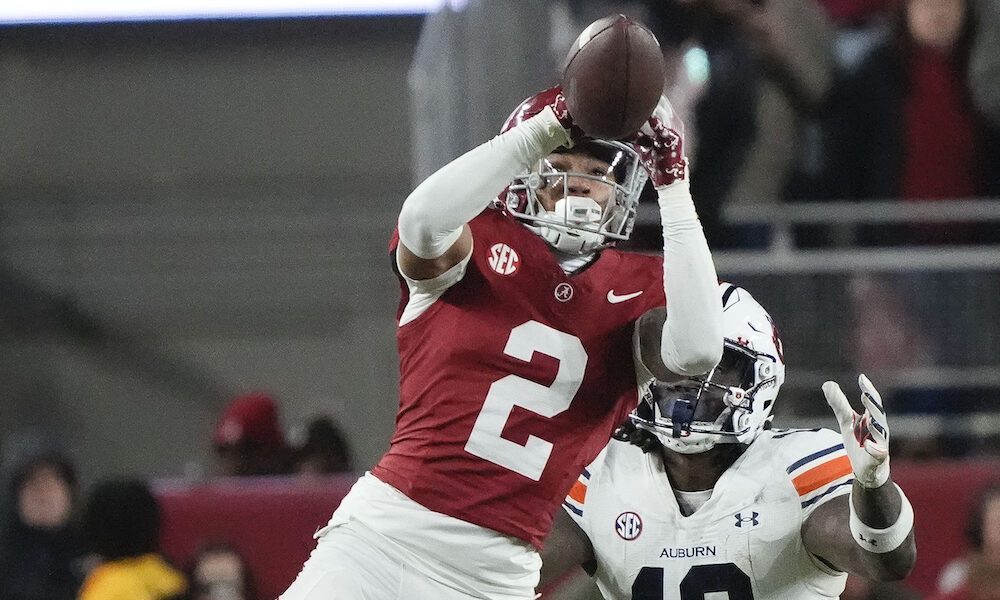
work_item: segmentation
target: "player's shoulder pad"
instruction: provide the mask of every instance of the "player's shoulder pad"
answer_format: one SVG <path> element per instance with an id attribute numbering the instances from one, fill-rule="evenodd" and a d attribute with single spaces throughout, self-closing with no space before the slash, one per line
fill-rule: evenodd
<path id="1" fill-rule="evenodd" d="M 587 494 L 593 485 L 599 480 L 605 469 L 608 453 L 608 447 L 605 447 L 590 464 L 584 468 L 570 489 L 563 503 L 563 508 L 576 520 L 582 519 L 584 515 Z M 612 445 L 616 440 L 611 440 Z"/>
<path id="2" fill-rule="evenodd" d="M 613 247 L 603 251 L 616 254 L 620 270 L 628 272 L 651 273 L 655 274 L 662 279 L 662 272 L 663 258 L 662 254 L 647 254 L 630 251 L 626 251 Z"/>
<path id="3" fill-rule="evenodd" d="M 843 450 L 843 440 L 841 434 L 826 428 L 800 429 L 776 429 L 765 430 L 753 443 L 763 442 L 767 446 L 771 455 L 780 462 L 787 462 L 786 469 L 805 457 L 834 448 Z"/>
<path id="4" fill-rule="evenodd" d="M 843 443 L 841 433 L 825 428 L 816 429 L 777 429 L 766 432 L 761 437 L 767 439 L 772 447 L 771 451 L 800 499 L 803 509 L 820 502 L 831 494 L 841 491 L 843 487 L 853 482 L 853 471 Z"/>
<path id="5" fill-rule="evenodd" d="M 583 471 L 571 488 L 562 506 L 576 521 L 583 522 L 587 508 L 587 502 L 596 497 L 611 495 L 613 497 L 626 493 L 639 481 L 643 480 L 648 458 L 642 449 L 625 441 L 611 439 L 609 443 Z"/>
<path id="6" fill-rule="evenodd" d="M 601 453 L 600 471 L 605 477 L 613 479 L 617 476 L 629 476 L 635 471 L 643 468 L 645 455 L 641 448 L 624 440 L 611 439 L 609 443 Z"/>

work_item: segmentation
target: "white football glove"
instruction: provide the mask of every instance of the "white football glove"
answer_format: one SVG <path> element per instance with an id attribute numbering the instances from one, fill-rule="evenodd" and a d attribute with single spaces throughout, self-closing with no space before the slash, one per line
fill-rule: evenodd
<path id="1" fill-rule="evenodd" d="M 870 489 L 879 487 L 889 480 L 889 434 L 883 402 L 878 392 L 865 375 L 860 374 L 858 384 L 862 392 L 861 400 L 865 410 L 862 416 L 855 412 L 838 384 L 830 380 L 823 384 L 822 389 L 828 403 L 833 410 L 838 420 L 847 453 L 857 481 L 863 486 Z"/>

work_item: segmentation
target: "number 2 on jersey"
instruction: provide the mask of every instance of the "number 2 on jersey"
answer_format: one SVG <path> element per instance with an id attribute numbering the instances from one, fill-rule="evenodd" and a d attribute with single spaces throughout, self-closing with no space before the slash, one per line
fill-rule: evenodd
<path id="1" fill-rule="evenodd" d="M 718 598 L 716 594 L 723 593 L 731 600 L 754 600 L 750 578 L 734 563 L 693 565 L 679 584 L 680 600 L 706 600 L 708 594 L 713 593 L 712 598 Z M 632 585 L 632 600 L 664 600 L 664 569 L 660 567 L 642 567 Z"/>
<path id="2" fill-rule="evenodd" d="M 470 453 L 534 480 L 539 481 L 552 450 L 552 443 L 531 434 L 523 445 L 501 437 L 503 430 L 514 406 L 518 406 L 547 418 L 551 418 L 568 409 L 582 382 L 588 358 L 585 349 L 578 338 L 535 321 L 529 321 L 512 329 L 504 350 L 505 354 L 529 363 L 536 351 L 558 360 L 558 371 L 551 385 L 546 386 L 512 374 L 505 376 L 491 385 L 465 448 Z"/>

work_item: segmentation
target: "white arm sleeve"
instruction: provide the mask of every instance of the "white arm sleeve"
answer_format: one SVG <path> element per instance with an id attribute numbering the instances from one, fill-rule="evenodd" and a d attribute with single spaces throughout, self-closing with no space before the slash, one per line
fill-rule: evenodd
<path id="1" fill-rule="evenodd" d="M 694 375 L 707 372 L 717 365 L 722 356 L 723 346 L 722 308 L 719 296 L 718 280 L 711 254 L 691 197 L 689 182 L 685 179 L 657 189 L 664 243 L 664 288 L 666 297 L 667 313 L 662 332 L 660 352 L 663 363 L 671 372 L 681 375 Z"/>
<path id="2" fill-rule="evenodd" d="M 405 247 L 420 258 L 431 259 L 442 256 L 460 236 L 464 225 L 480 213 L 525 167 L 569 141 L 569 134 L 560 124 L 551 108 L 547 107 L 538 114 L 517 126 L 462 155 L 427 178 L 404 201 L 398 220 L 399 239 Z"/>

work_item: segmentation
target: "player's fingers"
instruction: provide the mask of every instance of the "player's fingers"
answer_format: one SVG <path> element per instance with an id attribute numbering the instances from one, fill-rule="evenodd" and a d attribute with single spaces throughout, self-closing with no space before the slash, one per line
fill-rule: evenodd
<path id="1" fill-rule="evenodd" d="M 861 374 L 858 383 L 862 391 L 861 400 L 869 416 L 869 427 L 873 440 L 880 448 L 887 450 L 889 435 L 888 425 L 884 405 L 880 395 L 868 378 Z"/>
<path id="2" fill-rule="evenodd" d="M 680 117 L 675 110 L 666 95 L 662 95 L 659 100 L 657 106 L 654 110 L 654 114 L 660 117 L 662 121 L 670 127 L 676 129 L 679 127 L 683 127 L 683 123 Z"/>
<path id="3" fill-rule="evenodd" d="M 862 392 L 862 402 L 864 406 L 874 417 L 878 418 L 884 422 L 886 414 L 881 396 L 869 379 L 863 374 L 859 375 L 858 384 Z"/>
<path id="4" fill-rule="evenodd" d="M 653 114 L 661 118 L 662 120 L 667 121 L 675 115 L 674 110 L 667 96 L 664 94 L 661 95 L 655 108 Z"/>
<path id="5" fill-rule="evenodd" d="M 853 427 L 854 412 L 847 398 L 838 384 L 832 381 L 827 381 L 822 385 L 822 390 L 827 401 L 831 408 L 834 412 L 842 430 Z"/>
<path id="6" fill-rule="evenodd" d="M 867 453 L 871 456 L 882 461 L 888 454 L 888 443 L 884 440 L 880 441 L 870 438 L 865 441 L 864 446 Z"/>

